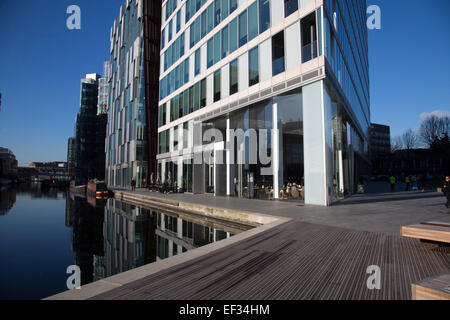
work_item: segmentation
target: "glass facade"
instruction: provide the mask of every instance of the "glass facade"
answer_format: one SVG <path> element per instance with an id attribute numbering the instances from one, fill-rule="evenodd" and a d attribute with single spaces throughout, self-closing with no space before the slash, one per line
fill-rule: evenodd
<path id="1" fill-rule="evenodd" d="M 184 191 L 255 198 L 286 199 L 304 199 L 308 203 L 327 205 L 355 190 L 356 181 L 362 172 L 357 169 L 364 160 L 367 152 L 368 126 L 370 117 L 368 84 L 367 33 L 365 25 L 365 0 L 349 8 L 347 0 L 325 0 L 323 5 L 314 6 L 314 0 L 284 0 L 280 5 L 274 0 L 239 1 L 235 0 L 214 0 L 207 6 L 189 1 L 177 8 L 186 6 L 186 18 L 179 33 L 161 49 L 162 73 L 160 77 L 160 105 L 171 105 L 163 109 L 178 114 L 168 123 L 159 120 L 160 169 L 166 173 L 170 171 L 173 179 L 184 185 Z M 216 138 L 213 143 L 195 143 L 196 129 L 199 125 L 201 134 L 212 128 L 222 131 L 222 140 Z M 228 148 L 227 129 L 244 131 L 244 138 L 236 137 L 236 146 L 232 154 Z M 174 57 L 170 49 L 183 34 L 185 42 L 190 42 L 191 46 Z M 312 62 L 319 67 L 300 77 L 292 72 L 296 67 Z M 210 147 L 202 165 L 196 164 L 194 146 Z M 308 6 L 308 12 L 280 29 L 279 22 Z M 313 170 L 319 170 L 325 185 L 313 190 L 313 184 L 309 184 Z M 167 154 L 175 147 L 174 135 L 183 137 L 183 155 Z M 161 28 L 161 34 L 168 34 L 167 24 Z M 257 162 L 253 161 L 253 147 L 257 150 Z M 182 124 L 182 132 L 170 129 Z M 252 46 L 242 52 L 242 48 L 251 41 Z M 270 36 L 257 37 L 270 29 Z M 323 161 L 325 165 L 319 166 L 310 161 Z M 259 150 L 266 150 L 265 158 L 258 154 Z M 195 66 L 185 66 L 190 60 Z M 223 112 L 226 107 L 233 111 Z M 227 159 L 222 164 L 218 159 Z"/>
<path id="2" fill-rule="evenodd" d="M 150 148 L 158 144 L 148 140 L 147 132 L 157 129 L 147 127 L 147 117 L 151 109 L 147 109 L 147 103 L 156 100 L 147 94 L 146 88 L 155 85 L 154 80 L 145 78 L 146 60 L 154 59 L 153 48 L 145 49 L 143 13 L 148 12 L 150 28 L 160 24 L 160 13 L 161 7 L 153 3 L 139 5 L 138 1 L 134 0 L 122 5 L 121 14 L 115 21 L 111 29 L 111 54 L 109 66 L 108 84 L 109 88 L 107 105 L 108 115 L 106 134 L 106 183 L 113 187 L 130 187 L 130 182 L 134 177 L 137 187 L 147 187 Z M 157 124 L 165 124 L 163 107 L 158 107 L 162 114 L 157 119 L 158 105 L 151 108 Z M 160 36 L 170 38 L 177 32 L 169 26 Z M 165 10 L 175 10 L 176 1 L 172 0 L 166 2 Z M 155 38 L 159 47 L 160 40 L 159 36 Z M 150 74 L 156 70 L 148 70 Z M 175 52 L 175 57 L 180 54 Z M 165 43 L 161 39 L 161 44 Z"/>

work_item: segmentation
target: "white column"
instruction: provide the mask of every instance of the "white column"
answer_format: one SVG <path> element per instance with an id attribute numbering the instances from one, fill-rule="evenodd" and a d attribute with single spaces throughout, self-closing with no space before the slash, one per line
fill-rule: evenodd
<path id="1" fill-rule="evenodd" d="M 227 187 L 226 191 L 228 196 L 231 195 L 231 187 L 232 183 L 231 178 L 231 153 L 229 149 L 230 137 L 230 131 L 229 133 L 230 127 L 230 118 L 228 117 L 226 121 L 226 142 L 225 146 L 226 150 L 226 179 Z"/>
<path id="2" fill-rule="evenodd" d="M 303 87 L 303 108 L 304 130 L 304 158 L 305 180 L 305 204 L 321 205 L 324 206 L 328 205 L 327 198 L 326 171 L 325 136 L 325 130 L 323 98 L 323 81 L 318 81 Z"/>
<path id="3" fill-rule="evenodd" d="M 183 235 L 182 233 L 183 221 L 183 220 L 179 218 L 177 218 L 177 235 L 181 240 Z"/>
<path id="4" fill-rule="evenodd" d="M 273 117 L 273 122 L 272 127 L 273 125 L 272 138 L 272 169 L 273 167 L 274 198 L 277 199 L 279 198 L 280 187 L 279 180 L 279 141 L 278 118 L 278 111 L 277 113 L 278 108 L 277 103 L 274 103 L 272 107 Z"/>

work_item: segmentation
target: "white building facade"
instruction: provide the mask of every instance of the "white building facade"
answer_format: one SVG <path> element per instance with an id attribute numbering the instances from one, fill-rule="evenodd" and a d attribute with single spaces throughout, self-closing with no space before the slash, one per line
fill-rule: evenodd
<path id="1" fill-rule="evenodd" d="M 158 118 L 158 179 L 169 183 L 182 191 L 196 194 L 205 193 L 221 196 L 268 199 L 302 199 L 308 204 L 327 206 L 354 192 L 367 162 L 370 115 L 368 67 L 368 54 L 365 0 L 168 0 L 163 2 L 161 36 L 160 98 Z"/>

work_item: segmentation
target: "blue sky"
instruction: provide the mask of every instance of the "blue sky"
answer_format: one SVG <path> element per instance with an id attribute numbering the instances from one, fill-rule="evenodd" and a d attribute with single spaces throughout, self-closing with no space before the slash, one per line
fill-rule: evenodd
<path id="1" fill-rule="evenodd" d="M 109 60 L 109 30 L 124 0 L 0 0 L 0 91 L 3 95 L 0 116 L 0 146 L 9 148 L 15 153 L 20 165 L 26 166 L 33 161 L 66 161 L 67 138 L 73 135 L 75 117 L 79 106 L 80 79 L 88 73 L 101 73 L 103 61 Z M 369 51 L 372 122 L 390 125 L 392 136 L 398 135 L 410 128 L 418 128 L 421 114 L 438 110 L 450 112 L 450 0 L 367 0 L 368 5 L 375 4 L 380 6 L 382 15 L 382 30 L 369 31 Z M 81 31 L 71 31 L 66 28 L 66 9 L 71 3 L 81 7 Z"/>

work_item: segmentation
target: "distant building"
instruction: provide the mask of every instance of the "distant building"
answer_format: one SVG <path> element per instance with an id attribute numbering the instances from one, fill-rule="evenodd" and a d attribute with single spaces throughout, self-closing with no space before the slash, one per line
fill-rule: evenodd
<path id="1" fill-rule="evenodd" d="M 30 163 L 29 168 L 34 169 L 36 169 L 35 170 L 37 174 L 46 175 L 67 175 L 68 171 L 68 167 L 67 162 L 34 162 Z"/>
<path id="2" fill-rule="evenodd" d="M 409 150 L 400 150 L 383 155 L 379 155 L 377 159 L 373 161 L 372 174 L 379 175 L 388 175 L 392 174 L 399 177 L 409 175 L 423 175 L 429 178 L 443 179 L 449 168 L 449 163 L 448 156 L 443 152 L 439 150 L 419 149 L 413 149 Z"/>
<path id="3" fill-rule="evenodd" d="M 18 163 L 15 156 L 12 151 L 6 148 L 4 148 L 0 147 L 0 177 L 8 178 L 17 176 L 17 169 Z"/>
<path id="4" fill-rule="evenodd" d="M 72 137 L 68 139 L 68 144 L 67 159 L 68 175 L 71 177 L 75 177 L 76 173 L 76 138 Z"/>
<path id="5" fill-rule="evenodd" d="M 107 117 L 105 113 L 98 114 L 98 108 L 99 86 L 100 76 L 97 74 L 87 74 L 85 78 L 81 80 L 80 99 L 80 109 L 77 115 L 75 132 L 76 130 L 75 142 L 69 141 L 73 148 L 75 145 L 75 156 L 72 155 L 71 162 L 75 157 L 75 178 L 85 181 L 92 179 L 104 179 L 104 160 L 105 156 L 104 145 L 106 130 L 106 125 Z"/>
<path id="6" fill-rule="evenodd" d="M 98 100 L 97 115 L 106 114 L 107 114 L 107 106 L 109 91 L 109 86 L 108 82 L 110 71 L 110 63 L 109 61 L 105 61 L 103 67 L 103 74 L 101 78 L 99 79 L 98 94 Z"/>
<path id="7" fill-rule="evenodd" d="M 373 166 L 375 161 L 381 157 L 390 154 L 391 150 L 390 137 L 390 127 L 385 125 L 371 123 L 370 130 L 370 148 L 369 146 L 371 161 Z"/>

